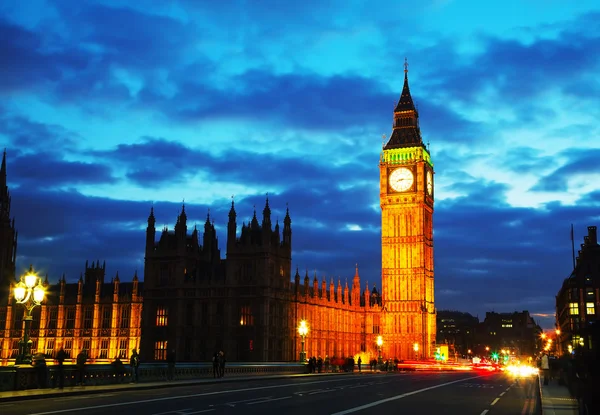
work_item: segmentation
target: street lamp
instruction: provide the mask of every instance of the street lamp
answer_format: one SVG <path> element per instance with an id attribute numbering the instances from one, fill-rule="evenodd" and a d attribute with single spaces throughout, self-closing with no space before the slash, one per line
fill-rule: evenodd
<path id="1" fill-rule="evenodd" d="M 413 348 L 413 349 L 415 353 L 415 359 L 418 359 L 419 344 L 418 343 L 414 343 Z"/>
<path id="2" fill-rule="evenodd" d="M 378 336 L 376 341 L 378 348 L 378 364 L 383 364 L 382 354 L 382 350 L 381 350 L 383 342 L 382 336 Z"/>
<path id="3" fill-rule="evenodd" d="M 23 337 L 20 341 L 19 354 L 16 359 L 16 364 L 31 363 L 31 340 L 29 340 L 29 330 L 33 319 L 32 312 L 35 307 L 41 304 L 44 299 L 45 291 L 41 278 L 37 276 L 34 272 L 32 265 L 30 265 L 28 272 L 21 278 L 14 288 L 14 295 L 15 299 L 18 304 L 23 304 L 27 312 L 24 321 Z"/>
<path id="4" fill-rule="evenodd" d="M 308 334 L 308 326 L 306 321 L 305 320 L 301 320 L 298 328 L 298 332 L 301 337 L 301 347 L 300 358 L 300 362 L 306 362 L 305 340 L 305 336 Z"/>

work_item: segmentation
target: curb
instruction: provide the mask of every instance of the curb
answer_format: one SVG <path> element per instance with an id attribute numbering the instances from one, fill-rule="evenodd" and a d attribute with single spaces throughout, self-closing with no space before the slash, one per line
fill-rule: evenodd
<path id="1" fill-rule="evenodd" d="M 95 389 L 75 389 L 75 387 L 71 390 L 63 389 L 63 391 L 59 391 L 40 394 L 36 394 L 16 396 L 0 397 L 0 405 L 4 403 L 18 401 L 63 397 L 79 395 L 91 395 L 122 391 L 133 391 L 180 387 L 203 385 L 210 385 L 220 383 L 230 383 L 235 382 L 293 378 L 304 377 L 308 377 L 315 374 L 282 374 L 278 375 L 261 376 L 257 375 L 254 377 L 231 377 L 214 379 L 201 379 L 186 381 L 180 383 L 174 382 L 157 383 L 145 385 L 143 383 L 136 386 L 122 387 L 129 384 L 120 384 L 121 386 L 108 387 L 99 389 L 93 386 L 89 387 Z M 343 375 L 349 373 L 323 373 L 319 376 L 323 376 Z"/>
<path id="2" fill-rule="evenodd" d="M 541 398 L 543 397 L 542 388 L 541 377 L 538 373 L 537 379 L 538 377 L 538 387 L 539 393 L 538 397 L 537 402 L 539 406 L 539 411 L 537 412 L 541 415 L 544 415 L 543 399 Z"/>

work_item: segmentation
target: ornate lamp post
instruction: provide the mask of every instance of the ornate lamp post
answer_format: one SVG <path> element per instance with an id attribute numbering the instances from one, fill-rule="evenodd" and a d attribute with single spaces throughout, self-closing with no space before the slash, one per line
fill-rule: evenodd
<path id="1" fill-rule="evenodd" d="M 29 330 L 33 319 L 32 314 L 33 309 L 42 303 L 45 295 L 45 288 L 43 287 L 41 278 L 35 274 L 31 265 L 28 271 L 14 287 L 14 295 L 15 299 L 18 304 L 23 304 L 27 312 L 24 321 L 23 337 L 20 341 L 19 354 L 16 359 L 16 364 L 31 363 L 31 341 L 29 338 Z"/>
<path id="2" fill-rule="evenodd" d="M 301 337 L 301 347 L 300 358 L 300 362 L 305 362 L 307 361 L 306 357 L 305 344 L 305 338 L 308 333 L 308 326 L 306 321 L 305 320 L 301 320 L 298 328 L 298 332 Z"/>
<path id="3" fill-rule="evenodd" d="M 376 341 L 378 348 L 378 363 L 379 365 L 383 364 L 382 353 L 382 347 L 383 341 L 382 336 L 378 336 Z"/>

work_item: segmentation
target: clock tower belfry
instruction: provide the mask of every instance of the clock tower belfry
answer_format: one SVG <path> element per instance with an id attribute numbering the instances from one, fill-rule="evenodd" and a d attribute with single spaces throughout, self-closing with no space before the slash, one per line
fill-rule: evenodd
<path id="1" fill-rule="evenodd" d="M 429 150 L 423 143 L 418 122 L 418 114 L 410 93 L 408 81 L 408 63 L 405 62 L 405 75 L 402 93 L 394 111 L 393 131 L 381 154 L 380 163 L 380 203 L 382 211 L 382 295 L 385 323 L 382 331 L 384 354 L 391 358 L 405 359 L 426 358 L 432 356 L 436 333 L 436 320 L 434 298 L 433 237 L 433 215 L 434 195 L 433 178 L 434 172 Z"/>

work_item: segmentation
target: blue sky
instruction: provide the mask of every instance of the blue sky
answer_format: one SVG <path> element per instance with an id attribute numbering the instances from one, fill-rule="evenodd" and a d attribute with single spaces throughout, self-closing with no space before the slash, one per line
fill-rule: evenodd
<path id="1" fill-rule="evenodd" d="M 465 1 L 257 1 L 4 1 L 0 5 L 0 143 L 7 148 L 9 182 L 19 235 L 18 270 L 31 263 L 55 281 L 64 271 L 71 282 L 77 279 L 87 260 L 106 260 L 109 277 L 118 272 L 123 280 L 143 270 L 144 228 L 153 201 L 158 227 L 173 227 L 183 198 L 190 223 L 203 224 L 209 207 L 225 252 L 225 228 L 231 195 L 235 195 L 239 224 L 252 218 L 254 204 L 260 215 L 268 191 L 274 217 L 282 220 L 289 202 L 293 231 L 293 265 L 327 277 L 351 278 L 358 262 L 363 283 L 380 283 L 380 210 L 378 200 L 378 162 L 382 135 L 391 133 L 393 110 L 402 89 L 404 57 L 408 57 L 411 92 L 419 110 L 423 138 L 429 143 L 436 171 L 436 200 L 434 222 L 437 309 L 460 309 L 483 317 L 486 311 L 530 310 L 544 327 L 553 326 L 554 296 L 571 270 L 570 224 L 574 223 L 577 246 L 590 225 L 600 225 L 600 80 L 600 7 L 592 1 L 517 0 L 497 2 Z"/>

